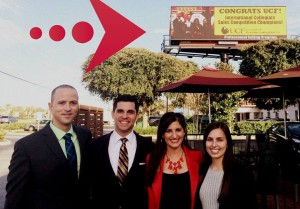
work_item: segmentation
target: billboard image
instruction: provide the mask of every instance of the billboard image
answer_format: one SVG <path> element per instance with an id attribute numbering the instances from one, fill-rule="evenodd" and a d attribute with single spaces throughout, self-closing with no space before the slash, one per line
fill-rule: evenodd
<path id="1" fill-rule="evenodd" d="M 287 7 L 281 6 L 246 7 L 233 6 L 229 7 L 209 6 L 171 6 L 170 27 L 170 40 L 226 40 L 239 41 L 237 40 L 248 41 L 271 40 L 282 38 L 287 39 L 286 8 Z"/>

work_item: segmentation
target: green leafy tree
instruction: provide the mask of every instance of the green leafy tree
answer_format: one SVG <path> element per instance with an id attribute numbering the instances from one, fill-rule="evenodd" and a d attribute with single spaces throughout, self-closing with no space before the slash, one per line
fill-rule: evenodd
<path id="1" fill-rule="evenodd" d="M 47 111 L 48 110 L 39 107 L 25 106 L 13 106 L 10 104 L 6 104 L 4 108 L 0 107 L 0 115 L 7 115 L 16 116 L 20 119 L 24 119 L 35 118 L 35 114 L 38 112 L 41 112 L 46 113 Z"/>
<path id="2" fill-rule="evenodd" d="M 212 119 L 218 121 L 223 121 L 227 122 L 232 130 L 234 119 L 234 114 L 237 110 L 237 106 L 240 104 L 243 99 L 240 99 L 244 92 L 238 91 L 240 92 L 228 93 L 221 94 L 219 93 L 214 93 L 210 94 L 211 98 L 211 111 Z M 208 98 L 206 93 L 192 93 L 188 94 L 175 94 L 176 99 L 172 102 L 174 106 L 184 107 L 188 107 L 193 110 L 197 113 L 201 115 L 208 115 L 209 110 L 208 109 Z M 215 63 L 215 67 L 224 71 L 233 72 L 234 70 L 233 66 L 229 65 L 230 64 L 219 62 L 221 63 Z M 198 124 L 195 120 L 193 130 L 199 130 Z"/>
<path id="3" fill-rule="evenodd" d="M 151 106 L 150 104 L 148 111 L 149 109 L 149 115 L 148 113 L 149 117 L 151 115 L 156 116 L 154 115 L 159 115 L 162 113 L 160 112 L 165 112 L 167 103 L 165 100 L 159 99 L 157 100 L 155 100 Z"/>
<path id="4" fill-rule="evenodd" d="M 243 99 L 240 98 L 243 94 L 243 92 L 239 91 L 238 92 L 228 93 L 221 93 L 223 94 L 215 93 L 211 94 L 211 112 L 213 119 L 214 120 L 219 121 L 223 121 L 227 122 L 232 131 L 233 128 L 234 116 L 234 114 L 237 110 L 238 105 L 240 104 Z M 234 70 L 233 66 L 229 65 L 230 64 L 219 62 L 221 63 L 215 63 L 215 67 L 222 70 L 229 72 L 233 72 Z"/>
<path id="5" fill-rule="evenodd" d="M 243 60 L 240 65 L 240 73 L 247 76 L 259 78 L 290 68 L 295 67 L 300 65 L 300 40 L 275 40 L 273 41 L 262 41 L 254 45 L 250 45 L 242 50 L 242 54 Z M 258 108 L 270 110 L 274 108 L 275 109 L 281 109 L 283 108 L 281 99 L 262 99 L 258 98 L 253 100 L 256 104 Z M 287 101 L 287 104 L 294 104 L 296 101 Z"/>
<path id="6" fill-rule="evenodd" d="M 198 113 L 206 113 L 207 105 L 207 95 L 202 93 L 176 93 L 175 95 L 174 93 L 174 98 L 172 102 L 172 106 L 177 107 L 186 108 Z"/>
<path id="7" fill-rule="evenodd" d="M 147 112 L 148 106 L 152 104 L 162 94 L 156 91 L 156 90 L 172 82 L 177 81 L 188 75 L 189 75 L 197 71 L 197 67 L 196 63 L 184 61 L 173 56 L 162 53 L 155 53 L 145 49 L 137 48 L 125 48 L 102 63 L 88 73 L 84 74 L 82 80 L 84 85 L 92 94 L 100 96 L 105 102 L 114 99 L 119 94 L 127 94 L 136 95 L 139 97 L 142 107 L 143 123 L 143 127 L 145 127 L 147 123 Z M 88 66 L 93 55 L 91 55 L 84 63 L 82 67 L 84 71 Z"/>
<path id="8" fill-rule="evenodd" d="M 207 94 L 199 93 L 187 93 L 181 94 L 183 93 L 179 93 L 175 95 L 175 99 L 171 102 L 174 107 L 180 107 L 184 109 L 192 110 L 192 115 L 187 116 L 187 120 L 191 116 L 195 114 L 198 115 L 206 115 L 208 114 L 207 103 Z M 200 129 L 199 124 L 197 121 L 197 118 L 193 118 L 193 123 L 191 127 L 191 132 L 194 133 L 198 133 Z"/>

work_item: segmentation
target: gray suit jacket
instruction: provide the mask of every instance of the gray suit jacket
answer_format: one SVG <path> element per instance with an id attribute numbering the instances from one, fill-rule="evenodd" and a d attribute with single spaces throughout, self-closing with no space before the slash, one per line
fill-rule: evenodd
<path id="1" fill-rule="evenodd" d="M 16 142 L 9 169 L 6 188 L 7 192 L 5 205 L 5 209 L 69 209 L 80 208 L 84 202 L 85 192 L 86 190 L 84 173 L 80 172 L 79 179 L 75 179 L 67 163 L 67 160 L 54 133 L 49 124 L 39 131 L 23 138 Z M 81 153 L 81 171 L 85 164 L 86 148 L 91 140 L 91 132 L 85 129 L 77 127 L 73 127 L 79 141 Z"/>

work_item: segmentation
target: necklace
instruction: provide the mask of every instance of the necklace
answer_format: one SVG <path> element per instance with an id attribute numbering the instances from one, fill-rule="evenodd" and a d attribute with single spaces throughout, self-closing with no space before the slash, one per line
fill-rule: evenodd
<path id="1" fill-rule="evenodd" d="M 168 167 L 168 169 L 174 172 L 174 174 L 177 174 L 178 173 L 178 169 L 179 171 L 182 167 L 181 163 L 184 162 L 183 157 L 183 149 L 182 152 L 181 156 L 177 162 L 175 162 L 171 161 L 171 160 L 166 153 L 166 163 L 169 164 Z"/>

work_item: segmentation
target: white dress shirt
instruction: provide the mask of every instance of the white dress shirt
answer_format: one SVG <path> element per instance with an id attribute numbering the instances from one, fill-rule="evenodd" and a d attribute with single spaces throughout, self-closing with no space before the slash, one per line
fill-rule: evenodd
<path id="1" fill-rule="evenodd" d="M 111 165 L 115 174 L 117 175 L 118 163 L 120 147 L 121 147 L 122 143 L 120 139 L 122 138 L 126 138 L 129 140 L 126 142 L 126 146 L 128 153 L 128 171 L 130 171 L 131 166 L 132 166 L 136 151 L 137 144 L 136 140 L 136 136 L 133 131 L 130 134 L 125 137 L 122 137 L 116 132 L 114 130 L 110 137 L 108 149 L 108 152 L 110 160 Z"/>

